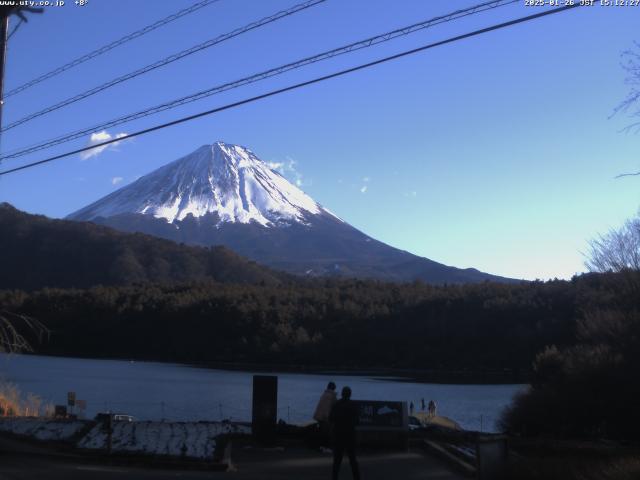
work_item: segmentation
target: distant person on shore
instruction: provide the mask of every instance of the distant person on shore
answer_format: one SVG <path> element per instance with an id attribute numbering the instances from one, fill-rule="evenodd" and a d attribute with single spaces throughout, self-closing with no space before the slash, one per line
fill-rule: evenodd
<path id="1" fill-rule="evenodd" d="M 413 415 L 414 413 L 414 404 L 411 400 L 410 405 L 410 415 Z"/>
<path id="2" fill-rule="evenodd" d="M 337 480 L 344 453 L 348 456 L 354 480 L 360 480 L 359 469 L 355 453 L 356 441 L 356 434 L 355 429 L 358 424 L 359 417 L 357 408 L 355 404 L 351 399 L 351 389 L 346 385 L 342 390 L 341 395 L 341 399 L 336 403 L 331 411 L 329 420 L 332 427 L 333 435 L 333 460 L 332 479 Z"/>
<path id="3" fill-rule="evenodd" d="M 430 400 L 428 406 L 428 415 L 431 419 L 432 418 L 436 416 L 436 404 L 434 400 Z"/>
<path id="4" fill-rule="evenodd" d="M 421 411 L 425 411 L 425 401 L 423 397 L 421 400 Z"/>
<path id="5" fill-rule="evenodd" d="M 335 383 L 331 381 L 328 384 L 326 389 L 322 394 L 318 402 L 313 418 L 318 422 L 321 436 L 321 445 L 328 446 L 330 439 L 329 416 L 332 409 L 337 400 L 336 387 Z"/>

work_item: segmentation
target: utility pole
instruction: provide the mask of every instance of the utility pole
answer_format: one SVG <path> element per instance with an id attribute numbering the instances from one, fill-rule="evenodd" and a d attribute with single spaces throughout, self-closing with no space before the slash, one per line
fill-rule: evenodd
<path id="1" fill-rule="evenodd" d="M 12 14 L 16 14 L 20 19 L 21 22 L 28 22 L 26 15 L 25 17 L 25 12 L 38 14 L 43 12 L 44 8 L 38 8 L 23 6 L 4 6 L 0 8 L 0 130 L 2 127 L 2 114 L 4 103 L 4 82 L 7 46 L 9 31 L 9 18 Z M 1 131 L 0 133 L 0 148 L 1 146 Z"/>
<path id="2" fill-rule="evenodd" d="M 2 13 L 0 28 L 0 130 L 2 127 L 2 113 L 4 101 L 4 75 L 6 58 L 10 11 L 3 9 Z M 0 152 L 1 150 L 1 132 L 0 134 Z"/>

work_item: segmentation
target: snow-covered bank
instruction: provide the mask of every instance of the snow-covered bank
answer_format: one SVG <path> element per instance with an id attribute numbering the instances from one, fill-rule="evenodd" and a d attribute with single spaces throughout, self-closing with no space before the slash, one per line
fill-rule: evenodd
<path id="1" fill-rule="evenodd" d="M 147 422 L 115 422 L 113 426 L 112 439 L 112 452 L 197 459 L 212 459 L 218 437 L 225 434 L 251 434 L 251 427 L 227 422 Z M 76 446 L 81 449 L 99 451 L 106 451 L 108 446 L 108 436 L 103 424 L 87 420 L 65 420 L 23 417 L 0 417 L 0 431 L 23 436 L 43 441 L 70 441 L 82 437 L 76 441 Z"/>
<path id="2" fill-rule="evenodd" d="M 219 435 L 232 433 L 251 434 L 251 428 L 224 422 L 151 422 L 115 422 L 112 436 L 112 452 L 117 453 L 132 453 L 201 459 L 211 458 L 216 447 L 216 439 Z M 106 450 L 108 438 L 103 426 L 98 424 L 76 444 L 79 448 L 97 450 Z"/>
<path id="3" fill-rule="evenodd" d="M 43 441 L 68 441 L 93 422 L 83 420 L 60 420 L 46 419 L 31 417 L 0 417 L 0 431 L 20 435 L 26 436 Z"/>

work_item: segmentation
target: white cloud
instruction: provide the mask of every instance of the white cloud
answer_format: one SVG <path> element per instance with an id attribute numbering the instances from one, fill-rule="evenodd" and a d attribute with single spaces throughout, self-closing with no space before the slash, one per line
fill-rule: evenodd
<path id="1" fill-rule="evenodd" d="M 417 191 L 411 191 L 403 193 L 403 196 L 409 198 L 415 198 L 417 195 Z"/>
<path id="2" fill-rule="evenodd" d="M 285 156 L 285 161 L 277 162 L 267 162 L 268 167 L 273 170 L 278 172 L 299 187 L 312 185 L 312 180 L 304 179 L 302 173 L 297 168 L 297 161 L 289 156 Z"/>
<path id="3" fill-rule="evenodd" d="M 368 188 L 368 184 L 369 184 L 371 179 L 370 178 L 369 176 L 364 176 L 361 180 L 361 182 L 365 183 L 359 188 L 359 191 L 364 194 L 365 193 L 367 192 Z"/>
<path id="4" fill-rule="evenodd" d="M 127 137 L 127 133 L 120 133 L 113 135 L 104 130 L 102 132 L 92 133 L 89 140 L 88 145 L 89 146 L 102 143 L 114 139 L 118 139 Z M 92 157 L 97 156 L 107 149 L 117 149 L 115 148 L 123 142 L 121 141 L 117 141 L 110 144 L 97 147 L 80 153 L 79 155 L 81 160 L 86 160 Z"/>
<path id="5" fill-rule="evenodd" d="M 116 185 L 123 181 L 123 177 L 115 176 L 117 177 L 113 177 L 111 181 L 112 185 Z"/>
<path id="6" fill-rule="evenodd" d="M 267 162 L 268 167 L 273 170 L 280 171 L 283 169 L 284 165 L 284 163 L 282 162 Z"/>

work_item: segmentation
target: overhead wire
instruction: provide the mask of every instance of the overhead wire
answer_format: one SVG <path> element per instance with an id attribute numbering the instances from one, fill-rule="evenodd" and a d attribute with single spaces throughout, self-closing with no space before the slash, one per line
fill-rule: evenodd
<path id="1" fill-rule="evenodd" d="M 100 124 L 85 128 L 11 152 L 0 156 L 0 161 L 19 157 L 80 138 L 90 133 L 107 129 L 183 105 L 220 93 L 263 80 L 315 63 L 376 45 L 381 43 L 444 23 L 489 10 L 519 2 L 521 0 L 492 0 L 471 7 L 428 19 L 423 21 L 374 36 L 336 48 L 239 79 L 209 88 L 198 92 L 104 122 Z"/>
<path id="2" fill-rule="evenodd" d="M 161 19 L 141 29 L 137 30 L 114 41 L 108 44 L 98 48 L 69 62 L 16 87 L 4 94 L 4 100 L 8 98 L 56 76 L 62 73 L 118 47 L 187 15 L 195 12 L 207 6 L 220 1 L 221 0 L 202 0 L 190 6 Z M 18 23 L 11 34 L 12 35 L 20 24 Z"/>
<path id="3" fill-rule="evenodd" d="M 211 39 L 176 53 L 124 75 L 118 77 L 38 111 L 25 116 L 4 126 L 0 132 L 5 132 L 34 119 L 94 95 L 114 86 L 175 62 L 193 54 L 204 50 L 265 25 L 269 24 L 307 9 L 326 1 L 327 0 L 309 0 L 284 10 L 283 10 Z"/>
<path id="4" fill-rule="evenodd" d="M 7 170 L 0 171 L 0 176 L 23 170 L 54 161 L 89 150 L 105 146 L 115 142 L 139 136 L 220 112 L 304 87 L 392 61 L 420 52 L 440 46 L 533 20 L 579 7 L 582 5 L 576 2 L 575 4 L 546 10 L 530 15 L 494 25 L 425 45 L 366 63 L 302 82 L 228 104 L 151 127 L 129 134 L 123 138 L 116 138 L 97 144 L 67 152 Z"/>

